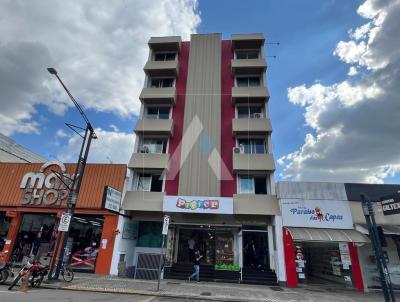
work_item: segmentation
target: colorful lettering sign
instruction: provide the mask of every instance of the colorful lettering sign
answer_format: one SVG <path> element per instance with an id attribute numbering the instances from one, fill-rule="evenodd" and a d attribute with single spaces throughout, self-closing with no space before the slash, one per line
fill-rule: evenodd
<path id="1" fill-rule="evenodd" d="M 165 196 L 163 202 L 163 212 L 177 212 L 198 213 L 221 214 L 233 214 L 233 199 L 224 197 L 216 197 L 182 196 Z"/>
<path id="2" fill-rule="evenodd" d="M 301 227 L 326 228 L 353 229 L 353 223 L 348 201 L 338 200 L 314 200 L 292 199 L 281 199 L 280 202 L 282 213 L 283 224 L 286 226 Z"/>

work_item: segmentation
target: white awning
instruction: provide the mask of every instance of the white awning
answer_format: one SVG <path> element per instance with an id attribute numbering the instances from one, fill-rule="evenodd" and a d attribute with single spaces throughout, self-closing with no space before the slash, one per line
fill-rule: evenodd
<path id="1" fill-rule="evenodd" d="M 327 229 L 309 228 L 287 227 L 286 228 L 291 234 L 294 241 L 316 241 L 320 242 L 324 241 L 335 242 L 347 242 L 364 243 L 369 242 L 369 238 L 360 232 L 353 229 Z"/>
<path id="2" fill-rule="evenodd" d="M 400 226 L 394 225 L 381 225 L 384 233 L 386 235 L 400 235 Z M 368 228 L 366 224 L 356 224 L 355 227 L 358 231 L 366 235 L 370 235 L 369 234 Z"/>

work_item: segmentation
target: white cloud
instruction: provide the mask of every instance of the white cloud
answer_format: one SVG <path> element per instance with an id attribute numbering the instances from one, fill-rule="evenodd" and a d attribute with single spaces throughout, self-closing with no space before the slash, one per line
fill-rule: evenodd
<path id="1" fill-rule="evenodd" d="M 134 146 L 135 138 L 134 134 L 115 131 L 108 131 L 98 128 L 95 131 L 99 139 L 92 140 L 88 161 L 91 162 L 107 163 L 107 162 L 127 164 L 132 154 Z M 75 162 L 77 161 L 82 141 L 81 137 L 77 135 L 73 135 L 67 140 L 66 145 L 60 147 L 61 151 L 58 159 L 62 162 Z"/>
<path id="2" fill-rule="evenodd" d="M 302 85 L 288 89 L 288 98 L 291 103 L 304 107 L 305 124 L 313 130 L 306 135 L 303 145 L 297 150 L 281 157 L 277 163 L 283 167 L 280 177 L 298 180 L 365 182 L 382 183 L 388 177 L 393 176 L 400 172 L 400 141 L 397 140 L 400 123 L 398 116 L 400 109 L 398 98 L 400 91 L 400 40 L 393 38 L 400 36 L 400 1 L 366 0 L 358 10 L 359 15 L 369 19 L 366 24 L 350 32 L 350 41 L 339 41 L 334 53 L 342 61 L 351 65 L 348 76 L 353 76 L 357 66 L 367 68 L 367 73 L 361 77 L 327 85 L 319 83 L 310 86 Z"/>
<path id="3" fill-rule="evenodd" d="M 349 70 L 347 74 L 349 76 L 354 76 L 358 74 L 358 71 L 356 67 L 352 66 L 349 68 Z"/>
<path id="4" fill-rule="evenodd" d="M 68 135 L 63 129 L 59 129 L 58 131 L 57 129 L 56 136 L 62 138 L 68 137 Z"/>
<path id="5" fill-rule="evenodd" d="M 138 113 L 140 105 L 138 98 L 144 79 L 143 69 L 148 53 L 147 43 L 150 36 L 179 35 L 186 39 L 195 31 L 200 21 L 200 16 L 197 10 L 197 0 L 158 0 L 112 1 L 100 0 L 95 2 L 83 0 L 60 1 L 44 0 L 38 1 L 2 1 L 0 13 L 0 92 L 0 102 L 1 108 L 0 117 L 1 131 L 7 135 L 17 132 L 40 132 L 40 125 L 33 120 L 37 104 L 44 104 L 52 113 L 61 114 L 72 105 L 56 80 L 47 73 L 46 68 L 52 66 L 58 70 L 60 75 L 78 101 L 85 107 L 105 112 L 111 112 L 121 116 L 130 116 Z"/>

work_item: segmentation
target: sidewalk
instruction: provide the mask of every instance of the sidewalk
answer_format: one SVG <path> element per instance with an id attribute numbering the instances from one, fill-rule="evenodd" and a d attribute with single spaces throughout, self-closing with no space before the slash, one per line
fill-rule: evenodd
<path id="1" fill-rule="evenodd" d="M 306 288 L 292 289 L 276 287 L 238 284 L 206 282 L 196 283 L 190 283 L 179 280 L 162 280 L 160 286 L 160 291 L 156 292 L 157 286 L 157 281 L 146 281 L 120 278 L 113 276 L 100 276 L 85 274 L 77 274 L 72 283 L 59 282 L 51 283 L 43 283 L 42 287 L 48 288 L 69 290 L 88 291 L 104 292 L 153 296 L 220 301 L 264 301 L 272 301 L 276 302 L 283 301 L 330 301 L 334 302 L 341 301 L 384 301 L 384 300 L 381 292 L 360 293 L 350 290 L 339 290 L 332 288 L 319 289 L 314 287 Z"/>

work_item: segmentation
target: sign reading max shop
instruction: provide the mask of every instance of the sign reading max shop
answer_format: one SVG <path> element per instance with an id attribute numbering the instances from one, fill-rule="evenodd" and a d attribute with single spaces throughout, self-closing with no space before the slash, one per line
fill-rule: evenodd
<path id="1" fill-rule="evenodd" d="M 190 196 L 164 196 L 163 203 L 163 212 L 179 212 L 192 213 L 215 214 L 233 214 L 233 198 L 221 197 Z"/>
<path id="2" fill-rule="evenodd" d="M 64 164 L 56 161 L 50 161 L 42 165 L 38 172 L 30 172 L 25 174 L 22 179 L 20 184 L 20 188 L 23 189 L 23 193 L 21 203 L 23 205 L 43 205 L 50 206 L 54 205 L 59 206 L 62 200 L 66 199 L 68 196 L 68 191 L 65 184 L 70 185 L 72 181 L 73 175 L 66 173 L 66 168 Z M 46 175 L 44 172 L 54 166 L 58 169 L 50 169 L 56 171 L 61 171 L 63 182 L 58 178 L 54 172 L 52 172 Z"/>

